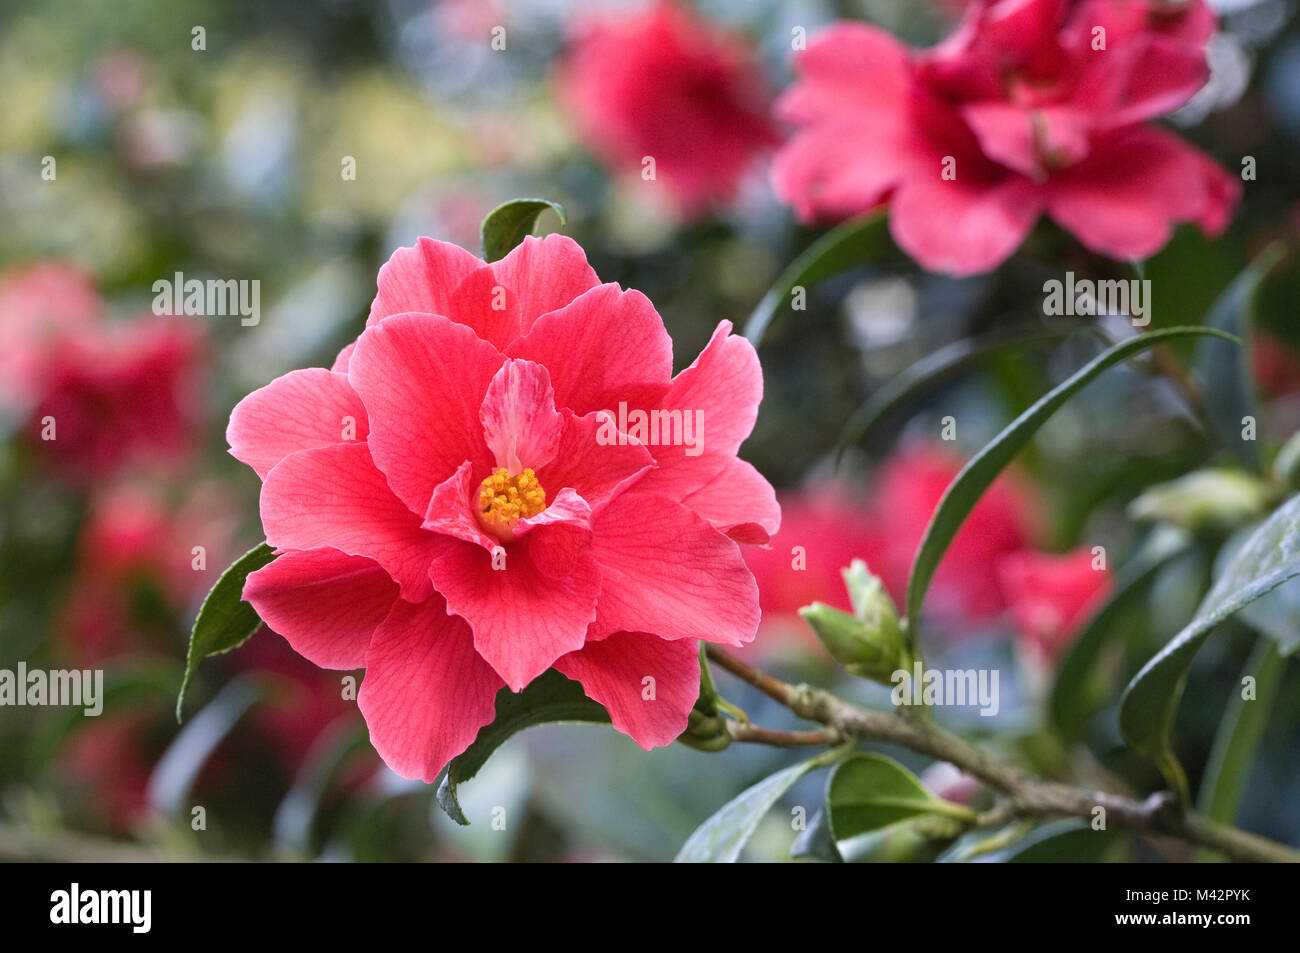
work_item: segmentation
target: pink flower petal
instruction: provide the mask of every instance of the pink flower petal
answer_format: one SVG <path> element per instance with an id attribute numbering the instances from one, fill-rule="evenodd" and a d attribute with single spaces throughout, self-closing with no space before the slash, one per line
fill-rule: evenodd
<path id="1" fill-rule="evenodd" d="M 432 495 L 422 526 L 426 530 L 448 535 L 460 540 L 477 544 L 491 552 L 500 544 L 497 539 L 487 534 L 482 528 L 475 514 L 474 503 L 477 498 L 477 483 L 474 478 L 472 464 L 467 460 L 454 475 L 436 487 Z"/>
<path id="2" fill-rule="evenodd" d="M 378 291 L 370 310 L 367 327 L 391 315 L 409 312 L 436 314 L 452 317 L 451 296 L 466 277 L 484 265 L 482 261 L 457 245 L 422 237 L 411 247 L 398 248 L 378 273 Z"/>
<path id="3" fill-rule="evenodd" d="M 470 544 L 457 542 L 433 565 L 431 573 L 436 589 L 446 597 L 449 610 L 465 619 L 473 630 L 475 648 L 515 692 L 551 666 L 555 659 L 582 646 L 588 625 L 595 617 L 595 602 L 601 584 L 589 551 L 572 557 L 569 576 L 560 580 L 546 573 L 536 564 L 551 555 L 543 541 L 548 529 L 540 528 L 506 548 L 505 569 L 493 569 L 493 556 Z M 571 534 L 565 530 L 566 554 Z"/>
<path id="4" fill-rule="evenodd" d="M 421 519 L 392 494 L 382 475 L 374 466 L 366 444 L 339 444 L 293 453 L 269 472 L 261 492 L 261 516 L 268 543 L 279 549 L 311 549 L 330 546 L 350 555 L 372 558 L 399 582 L 405 598 L 422 599 L 431 591 L 427 567 L 446 545 L 445 538 L 421 529 Z"/>
<path id="5" fill-rule="evenodd" d="M 654 459 L 646 448 L 635 442 L 602 443 L 602 436 L 613 433 L 611 424 L 602 431 L 601 414 L 593 413 L 578 417 L 566 411 L 564 426 L 553 460 L 536 471 L 540 483 L 550 493 L 555 488 L 571 487 L 589 504 L 593 512 L 598 511 L 607 501 L 631 486 L 654 467 Z"/>
<path id="6" fill-rule="evenodd" d="M 621 495 L 600 512 L 593 529 L 593 553 L 600 568 L 601 588 L 593 637 L 601 638 L 620 630 L 647 631 L 666 639 L 696 639 L 738 646 L 753 639 L 759 619 L 757 586 L 735 542 L 713 529 L 698 515 L 671 500 L 636 490 Z"/>
<path id="7" fill-rule="evenodd" d="M 492 378 L 503 361 L 502 354 L 467 327 L 438 316 L 409 314 L 392 316 L 364 331 L 349 364 L 348 378 L 368 410 L 370 421 L 369 444 L 375 463 L 384 474 L 394 493 L 415 513 L 425 514 L 434 488 L 457 472 L 466 459 L 473 462 L 477 473 L 491 470 L 491 457 L 483 440 L 479 409 Z"/>
<path id="8" fill-rule="evenodd" d="M 452 295 L 450 317 L 455 321 L 473 328 L 479 336 L 499 349 L 519 337 L 521 326 L 519 304 L 515 292 L 503 284 L 491 267 L 484 264 L 464 279 Z"/>
<path id="9" fill-rule="evenodd" d="M 492 379 L 479 411 L 486 444 L 493 454 L 497 467 L 505 467 L 511 475 L 517 475 L 527 468 L 540 468 L 554 460 L 564 421 L 554 407 L 554 395 L 546 367 L 534 362 L 514 359 L 505 362 Z"/>
<path id="10" fill-rule="evenodd" d="M 552 234 L 540 239 L 529 235 L 502 259 L 490 265 L 500 283 L 512 291 L 517 299 L 521 334 L 528 332 L 537 318 L 544 314 L 562 308 L 584 293 L 600 284 L 598 277 L 587 261 L 585 253 L 576 242 L 564 235 Z M 502 346 L 512 343 L 506 340 Z"/>
<path id="11" fill-rule="evenodd" d="M 443 601 L 436 595 L 415 605 L 401 600 L 375 632 L 366 659 L 366 672 L 357 703 L 368 725 L 372 744 L 391 769 L 406 778 L 432 782 L 446 764 L 472 744 L 480 728 L 494 720 L 495 697 L 503 682 L 474 650 L 471 632 L 462 619 L 447 615 Z"/>
<path id="12" fill-rule="evenodd" d="M 233 456 L 250 466 L 264 479 L 269 471 L 286 456 L 299 450 L 343 443 L 346 430 L 356 441 L 365 442 L 368 435 L 368 422 L 365 407 L 350 386 L 346 375 L 319 368 L 310 368 L 289 372 L 243 398 L 232 411 L 226 435 Z"/>
<path id="13" fill-rule="evenodd" d="M 669 744 L 686 729 L 690 712 L 699 694 L 700 678 L 698 643 L 687 639 L 669 641 L 641 632 L 616 632 L 604 640 L 589 643 L 580 650 L 558 659 L 554 667 L 563 674 L 581 683 L 586 694 L 606 708 L 616 729 L 630 736 L 644 749 Z"/>
<path id="14" fill-rule="evenodd" d="M 890 229 L 895 240 L 912 257 L 930 270 L 963 276 L 989 271 L 999 265 L 1017 249 L 1040 215 L 1042 203 L 1032 182 L 1012 173 L 996 185 L 965 178 L 959 161 L 955 180 L 942 180 L 938 165 L 929 176 L 909 178 L 892 197 Z"/>
<path id="15" fill-rule="evenodd" d="M 251 604 L 268 627 L 286 639 L 296 652 L 322 668 L 347 670 L 364 667 L 371 636 L 398 599 L 398 586 L 384 569 L 368 558 L 351 556 L 331 548 L 287 552 L 247 577 L 242 597 Z"/>
<path id="16" fill-rule="evenodd" d="M 605 284 L 589 290 L 564 307 L 538 318 L 529 332 L 507 349 L 508 355 L 542 363 L 549 370 L 557 408 L 567 408 L 577 414 L 613 409 L 625 385 L 641 382 L 668 382 L 672 367 L 672 344 L 661 318 L 647 298 L 635 290 L 624 292 L 615 284 Z"/>
<path id="17" fill-rule="evenodd" d="M 739 542 L 764 545 L 780 528 L 781 514 L 774 489 L 752 465 L 736 458 L 728 458 L 724 467 L 705 484 L 682 499 L 684 505 L 709 521 L 711 525 Z"/>
<path id="18" fill-rule="evenodd" d="M 1166 245 L 1175 223 L 1200 221 L 1211 210 L 1225 205 L 1225 193 L 1219 189 L 1219 178 L 1209 178 L 1206 170 L 1215 168 L 1199 151 L 1168 132 L 1152 127 L 1134 127 L 1099 142 L 1086 160 L 1057 174 L 1049 183 L 1048 210 L 1051 217 L 1095 251 L 1123 261 L 1146 258 Z"/>

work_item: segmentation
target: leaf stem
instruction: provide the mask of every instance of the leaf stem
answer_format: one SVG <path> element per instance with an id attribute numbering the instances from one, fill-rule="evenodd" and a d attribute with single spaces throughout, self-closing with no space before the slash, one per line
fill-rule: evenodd
<path id="1" fill-rule="evenodd" d="M 797 737 L 808 743 L 834 744 L 840 739 L 867 739 L 895 744 L 950 763 L 1007 795 L 1007 803 L 997 811 L 997 821 L 1054 816 L 1073 816 L 1093 821 L 1098 807 L 1104 810 L 1105 822 L 1152 835 L 1169 837 L 1216 850 L 1237 861 L 1300 862 L 1300 851 L 1190 812 L 1179 812 L 1175 797 L 1164 791 L 1141 801 L 1102 791 L 1088 790 L 1034 778 L 972 745 L 928 719 L 905 718 L 896 713 L 860 708 L 826 691 L 807 685 L 792 685 L 763 672 L 714 645 L 706 647 L 711 662 L 758 689 L 800 717 L 825 726 L 826 732 L 789 732 L 760 729 L 762 733 L 786 740 Z M 758 734 L 744 739 L 766 744 Z M 743 727 L 731 723 L 728 728 L 734 731 Z M 811 741 L 817 735 L 825 740 Z"/>

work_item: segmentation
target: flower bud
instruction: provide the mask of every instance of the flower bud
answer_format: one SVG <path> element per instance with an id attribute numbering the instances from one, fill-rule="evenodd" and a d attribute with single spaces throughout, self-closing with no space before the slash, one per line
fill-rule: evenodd
<path id="1" fill-rule="evenodd" d="M 889 684 L 892 673 L 905 665 L 902 631 L 892 600 L 884 590 L 879 578 L 869 573 L 862 560 L 855 560 L 843 573 L 855 614 L 849 614 L 820 602 L 815 603 L 800 610 L 800 614 L 810 625 L 829 654 L 854 675 Z"/>
<path id="2" fill-rule="evenodd" d="M 1173 525 L 1192 532 L 1213 531 L 1224 532 L 1237 528 L 1265 512 L 1273 502 L 1273 490 L 1263 481 L 1238 471 L 1212 469 L 1193 472 L 1177 479 L 1151 487 L 1129 504 L 1128 513 L 1131 519 L 1157 521 Z"/>

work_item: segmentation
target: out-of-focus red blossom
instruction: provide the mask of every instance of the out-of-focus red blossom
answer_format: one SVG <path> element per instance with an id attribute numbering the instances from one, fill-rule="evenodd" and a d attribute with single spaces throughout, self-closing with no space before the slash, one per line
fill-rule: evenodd
<path id="1" fill-rule="evenodd" d="M 780 531 L 772 538 L 770 548 L 747 547 L 744 551 L 745 559 L 758 584 L 762 618 L 759 635 L 750 648 L 757 653 L 764 653 L 796 632 L 811 645 L 817 640 L 796 612 L 816 600 L 848 612 L 851 608 L 841 572 L 856 557 L 872 563 L 885 545 L 864 499 L 854 497 L 851 488 L 826 481 L 801 491 L 778 494 L 782 515 Z"/>
<path id="2" fill-rule="evenodd" d="M 26 414 L 48 387 L 52 363 L 62 341 L 87 333 L 99 321 L 102 306 L 90 278 L 77 265 L 61 262 L 43 262 L 9 269 L 0 274 L 0 411 L 10 416 Z"/>
<path id="3" fill-rule="evenodd" d="M 556 235 L 529 239 L 490 265 L 456 246 L 427 239 L 397 251 L 382 269 L 365 332 L 339 355 L 332 368 L 294 370 L 245 398 L 233 411 L 227 433 L 232 453 L 263 477 L 260 517 L 277 559 L 248 577 L 242 594 L 297 651 L 323 668 L 367 669 L 358 700 L 377 751 L 398 774 L 430 780 L 491 721 L 499 688 L 518 690 L 554 666 L 610 711 L 613 725 L 647 748 L 668 743 L 684 730 L 698 691 L 698 639 L 740 645 L 753 639 L 759 617 L 756 588 L 737 543 L 766 543 L 781 519 L 772 487 L 736 453 L 754 425 L 763 388 L 754 348 L 722 321 L 697 361 L 673 377 L 671 340 L 654 306 L 642 295 L 599 280 L 577 243 Z M 703 417 L 700 443 L 638 437 L 630 413 Z M 655 678 L 654 705 L 642 695 L 647 674 Z"/>
<path id="4" fill-rule="evenodd" d="M 777 156 L 773 172 L 776 190 L 805 220 L 842 218 L 888 204 L 891 231 L 898 244 L 927 269 L 961 275 L 990 271 L 1013 253 L 1042 213 L 1046 214 L 1092 250 L 1119 259 L 1143 259 L 1165 246 L 1175 223 L 1190 222 L 1215 235 L 1227 225 L 1241 185 L 1203 153 L 1147 121 L 1169 113 L 1189 100 L 1207 80 L 1206 46 L 1216 21 L 1204 0 L 1175 4 L 1143 0 L 976 0 L 952 35 L 933 48 L 913 51 L 879 28 L 857 23 L 838 22 L 817 36 L 796 60 L 798 82 L 781 97 L 776 110 L 799 130 Z"/>
<path id="5" fill-rule="evenodd" d="M 1261 392 L 1269 398 L 1300 391 L 1300 350 L 1267 331 L 1257 331 L 1250 339 L 1250 350 L 1255 380 Z"/>
<path id="6" fill-rule="evenodd" d="M 1052 666 L 1078 633 L 1079 628 L 1111 591 L 1112 581 L 1107 571 L 1093 568 L 1094 557 L 1089 549 L 1082 549 L 1059 555 L 1026 551 L 1005 556 L 998 564 L 999 579 L 1022 645 L 1038 661 Z"/>
<path id="7" fill-rule="evenodd" d="M 54 772 L 72 791 L 78 808 L 87 821 L 97 827 L 124 834 L 144 815 L 147 805 L 147 791 L 154 760 L 162 751 L 148 751 L 157 712 L 136 710 L 113 716 L 100 716 L 90 720 L 70 736 L 60 751 Z"/>
<path id="8" fill-rule="evenodd" d="M 1030 547 L 1041 522 L 1034 490 L 1012 474 L 1004 474 L 980 499 L 955 537 L 937 571 L 927 596 L 926 611 L 959 620 L 982 621 L 1002 613 L 1006 604 L 999 589 L 996 567 L 1000 557 Z M 877 474 L 871 500 L 871 515 L 877 537 L 886 541 L 876 560 L 864 557 L 897 602 L 904 598 L 910 569 L 928 523 L 944 494 L 958 474 L 964 462 L 944 447 L 933 443 L 916 443 L 904 446 L 888 459 Z"/>
<path id="9" fill-rule="evenodd" d="M 730 198 L 756 157 L 777 143 L 777 135 L 768 114 L 768 96 L 749 47 L 739 38 L 723 32 L 677 2 L 659 2 L 639 11 L 593 19 L 581 26 L 559 73 L 559 95 L 583 140 L 616 174 L 641 175 L 643 158 L 654 157 L 657 180 L 667 187 L 682 215 L 696 215 Z"/>
<path id="10" fill-rule="evenodd" d="M 62 334 L 48 368 L 46 386 L 29 425 L 32 437 L 60 472 L 78 481 L 100 480 L 138 461 L 153 466 L 179 461 L 192 449 L 200 410 L 199 393 L 202 341 L 198 328 L 182 319 L 147 317 L 126 324 L 102 325 L 74 334 Z M 55 440 L 41 439 L 46 417 L 54 419 Z"/>
<path id="11" fill-rule="evenodd" d="M 126 483 L 113 486 L 92 498 L 78 544 L 76 562 L 58 630 L 61 647 L 74 665 L 96 664 L 114 656 L 147 647 L 141 644 L 146 629 L 159 628 L 170 635 L 176 619 L 185 615 L 191 603 L 207 591 L 233 556 L 231 542 L 239 517 L 237 502 L 221 485 L 201 482 L 174 508 L 164 503 L 165 489 L 155 484 Z M 146 590 L 158 603 L 145 609 L 156 617 L 142 619 L 136 597 Z M 206 569 L 195 570 L 195 546 L 203 546 Z"/>

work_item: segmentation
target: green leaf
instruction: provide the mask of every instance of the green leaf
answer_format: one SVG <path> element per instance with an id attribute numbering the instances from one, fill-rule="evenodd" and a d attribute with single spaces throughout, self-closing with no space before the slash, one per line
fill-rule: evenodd
<path id="1" fill-rule="evenodd" d="M 558 203 L 536 198 L 521 198 L 508 201 L 495 208 L 484 218 L 481 228 L 481 236 L 484 261 L 491 262 L 501 259 L 524 240 L 534 230 L 538 217 L 549 208 L 557 214 L 562 225 L 567 223 L 564 208 Z"/>
<path id="2" fill-rule="evenodd" d="M 1185 774 L 1172 749 L 1171 731 L 1186 678 L 1196 652 L 1214 627 L 1258 598 L 1300 574 L 1300 496 L 1295 496 L 1282 505 L 1252 533 L 1204 598 L 1193 620 L 1135 675 L 1122 697 L 1119 718 L 1121 733 L 1132 748 L 1154 760 L 1184 805 L 1191 800 Z"/>
<path id="3" fill-rule="evenodd" d="M 192 628 L 185 669 L 176 703 L 176 719 L 181 723 L 184 699 L 194 673 L 202 660 L 213 655 L 227 652 L 244 643 L 262 623 L 252 606 L 241 598 L 245 580 L 249 574 L 267 565 L 277 557 L 274 550 L 263 542 L 242 556 L 223 572 L 204 600 Z"/>
<path id="4" fill-rule="evenodd" d="M 875 391 L 854 413 L 846 423 L 838 442 L 836 460 L 837 465 L 849 447 L 862 443 L 891 412 L 905 405 L 919 395 L 952 378 L 965 369 L 997 354 L 1060 341 L 1078 328 L 1031 328 L 994 333 L 978 340 L 964 339 L 952 342 L 928 354 L 891 378 Z"/>
<path id="5" fill-rule="evenodd" d="M 1152 532 L 1139 551 L 1120 572 L 1114 592 L 1104 605 L 1090 618 L 1066 651 L 1057 668 L 1049 701 L 1049 717 L 1053 727 L 1067 746 L 1079 739 L 1088 720 L 1098 709 L 1100 700 L 1096 685 L 1096 672 L 1104 649 L 1123 629 L 1121 622 L 1146 594 L 1161 568 L 1190 548 L 1192 538 L 1177 529 L 1161 526 Z"/>
<path id="6" fill-rule="evenodd" d="M 1139 352 L 1175 337 L 1197 334 L 1213 335 L 1233 340 L 1232 336 L 1216 330 L 1196 327 L 1178 327 L 1140 335 L 1110 347 L 1027 409 L 968 462 L 945 493 L 931 519 L 913 564 L 908 586 L 907 609 L 910 633 L 915 633 L 924 596 L 943 557 L 962 524 L 980 498 L 1001 472 L 1028 443 L 1041 426 L 1068 400 L 1106 369 Z"/>
<path id="7" fill-rule="evenodd" d="M 842 863 L 843 859 L 839 852 L 830 829 L 828 814 L 825 808 L 819 808 L 808 823 L 807 827 L 797 835 L 790 848 L 790 856 L 793 860 L 809 862 Z"/>
<path id="8" fill-rule="evenodd" d="M 1207 818 L 1234 826 L 1242 794 L 1280 684 L 1285 664 L 1275 644 L 1268 638 L 1260 637 L 1241 675 L 1255 678 L 1255 697 L 1248 701 L 1243 698 L 1240 681 L 1233 689 L 1208 759 L 1199 794 L 1198 809 Z M 1200 850 L 1198 860 L 1219 859 L 1213 851 Z"/>
<path id="9" fill-rule="evenodd" d="M 586 696 L 581 685 L 552 669 L 544 673 L 516 694 L 503 687 L 496 696 L 494 721 L 482 728 L 469 748 L 452 760 L 437 791 L 437 799 L 444 812 L 458 824 L 469 825 L 468 820 L 461 809 L 457 796 L 457 785 L 474 777 L 498 747 L 514 735 L 530 727 L 545 723 L 586 723 L 609 724 L 609 714 L 601 705 Z"/>
<path id="10" fill-rule="evenodd" d="M 1232 452 L 1247 470 L 1260 472 L 1258 441 L 1242 439 L 1243 417 L 1257 415 L 1248 351 L 1221 340 L 1209 339 L 1200 342 L 1193 370 L 1206 390 L 1205 406 L 1210 425 L 1217 440 Z M 1284 250 L 1278 242 L 1266 247 L 1229 285 L 1210 308 L 1206 318 L 1206 326 L 1244 338 L 1253 319 L 1255 296 L 1262 281 L 1284 256 Z"/>
<path id="11" fill-rule="evenodd" d="M 848 860 L 860 855 L 859 839 L 907 820 L 924 816 L 937 816 L 949 822 L 942 834 L 948 839 L 956 838 L 965 824 L 976 819 L 972 809 L 937 798 L 905 767 L 884 755 L 869 753 L 854 755 L 838 764 L 828 781 L 827 806 L 832 835 L 842 855 Z"/>
<path id="12" fill-rule="evenodd" d="M 864 264 L 888 246 L 887 219 L 883 212 L 873 212 L 845 222 L 823 235 L 791 263 L 764 296 L 747 320 L 744 331 L 744 337 L 757 347 L 770 323 L 779 310 L 789 307 L 791 294 L 796 287 L 809 288 L 855 266 Z"/>
<path id="13" fill-rule="evenodd" d="M 674 859 L 674 863 L 734 863 L 763 817 L 796 782 L 811 770 L 824 765 L 835 752 L 828 752 L 820 756 L 788 767 L 771 775 L 747 789 L 716 812 L 693 832 Z"/>
<path id="14" fill-rule="evenodd" d="M 1083 862 L 1094 863 L 1103 861 L 1107 852 L 1117 840 L 1116 829 L 1093 830 L 1088 823 L 1081 820 L 1067 819 L 1046 824 L 1038 828 L 1003 853 L 989 856 L 984 860 L 1012 863 Z"/>

